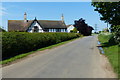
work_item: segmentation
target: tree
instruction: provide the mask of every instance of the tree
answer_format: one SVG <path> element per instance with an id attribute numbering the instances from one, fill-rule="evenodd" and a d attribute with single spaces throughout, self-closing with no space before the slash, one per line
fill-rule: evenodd
<path id="1" fill-rule="evenodd" d="M 110 25 L 111 23 L 111 30 L 113 26 L 120 25 L 120 1 L 118 2 L 92 2 L 92 7 L 93 5 L 95 7 L 95 11 L 99 11 L 97 12 L 101 14 L 100 20 L 102 20 L 109 23 Z"/>
<path id="2" fill-rule="evenodd" d="M 118 26 L 113 26 L 113 29 L 117 31 L 114 32 L 114 37 L 117 43 L 120 45 L 120 25 L 116 25 Z"/>
<path id="3" fill-rule="evenodd" d="M 0 32 L 7 32 L 5 30 L 0 27 Z"/>
<path id="4" fill-rule="evenodd" d="M 69 31 L 72 33 L 77 33 L 78 30 L 74 27 L 74 29 Z"/>
<path id="5" fill-rule="evenodd" d="M 75 20 L 74 23 L 75 23 L 74 26 L 79 32 L 80 33 L 84 35 L 85 36 L 91 35 L 93 28 L 92 27 L 87 25 L 85 22 L 85 20 L 81 18 L 82 19 L 77 20 L 79 21 Z"/>
<path id="6" fill-rule="evenodd" d="M 109 32 L 110 31 L 106 28 L 105 28 L 101 31 L 105 32 Z"/>
<path id="7" fill-rule="evenodd" d="M 120 1 L 118 2 L 92 2 L 92 4 L 95 8 L 95 11 L 99 11 L 97 12 L 101 14 L 101 15 L 100 19 L 104 21 L 109 23 L 110 25 L 111 23 L 111 27 L 110 28 L 114 35 L 115 40 L 120 44 Z"/>

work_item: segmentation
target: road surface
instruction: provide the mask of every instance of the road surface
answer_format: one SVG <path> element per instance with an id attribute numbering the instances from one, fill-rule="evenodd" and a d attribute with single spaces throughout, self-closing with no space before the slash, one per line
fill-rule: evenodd
<path id="1" fill-rule="evenodd" d="M 94 36 L 90 36 L 81 38 L 68 43 L 49 50 L 41 51 L 35 53 L 34 56 L 27 58 L 18 62 L 2 68 L 3 71 L 2 76 L 4 78 L 114 78 L 115 76 L 109 63 L 105 56 L 99 54 L 99 51 L 97 47 L 97 37 L 95 34 Z"/>

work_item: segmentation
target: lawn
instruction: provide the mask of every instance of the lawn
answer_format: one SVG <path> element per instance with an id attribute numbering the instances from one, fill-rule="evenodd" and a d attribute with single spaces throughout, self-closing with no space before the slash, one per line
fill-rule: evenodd
<path id="1" fill-rule="evenodd" d="M 119 78 L 120 78 L 120 68 L 119 59 L 120 57 L 119 53 L 118 49 L 119 51 L 119 46 L 118 45 L 113 42 L 115 41 L 110 41 L 110 39 L 112 35 L 113 34 L 107 34 L 109 35 L 103 34 L 99 34 L 98 38 L 101 43 L 101 44 L 103 47 L 105 54 L 105 56 L 107 56 L 113 68 L 115 73 L 117 73 Z"/>

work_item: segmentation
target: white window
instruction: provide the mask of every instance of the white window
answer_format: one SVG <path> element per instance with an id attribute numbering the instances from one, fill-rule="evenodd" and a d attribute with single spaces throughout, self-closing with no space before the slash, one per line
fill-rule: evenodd
<path id="1" fill-rule="evenodd" d="M 54 29 L 54 32 L 56 32 L 56 29 Z"/>
<path id="2" fill-rule="evenodd" d="M 55 29 L 53 29 L 54 31 L 55 33 Z"/>
<path id="3" fill-rule="evenodd" d="M 59 32 L 61 32 L 61 29 L 59 29 Z"/>
<path id="4" fill-rule="evenodd" d="M 53 28 L 52 31 L 53 33 Z"/>
<path id="5" fill-rule="evenodd" d="M 52 32 L 52 29 L 49 29 L 49 32 Z"/>
<path id="6" fill-rule="evenodd" d="M 52 32 L 54 32 L 54 29 L 52 29 Z"/>
<path id="7" fill-rule="evenodd" d="M 61 32 L 63 32 L 63 29 L 61 29 Z"/>
<path id="8" fill-rule="evenodd" d="M 62 31 L 64 32 L 64 28 Z"/>
<path id="9" fill-rule="evenodd" d="M 50 32 L 52 32 L 52 29 L 50 29 Z"/>

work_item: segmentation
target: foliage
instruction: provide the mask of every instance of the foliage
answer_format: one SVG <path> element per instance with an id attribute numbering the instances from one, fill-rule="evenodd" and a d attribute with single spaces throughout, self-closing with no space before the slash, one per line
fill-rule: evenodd
<path id="1" fill-rule="evenodd" d="M 115 30 L 114 33 L 114 37 L 117 43 L 120 45 L 120 25 L 116 25 L 118 26 L 113 26 L 113 30 Z"/>
<path id="2" fill-rule="evenodd" d="M 0 27 L 0 32 L 7 32 L 5 30 Z"/>
<path id="3" fill-rule="evenodd" d="M 76 20 L 74 25 L 75 27 L 79 32 L 80 33 L 84 35 L 85 36 L 91 35 L 93 28 L 92 27 L 87 25 L 85 22 L 85 20 L 81 18 L 82 19 L 77 20 L 79 21 Z"/>
<path id="4" fill-rule="evenodd" d="M 73 39 L 62 42 L 52 45 L 42 48 L 38 49 L 34 51 L 31 51 L 27 53 L 21 54 L 10 58 L 2 61 L 0 61 L 0 64 L 8 64 L 18 59 L 20 59 L 34 53 L 37 51 L 43 51 L 44 50 L 53 48 L 59 46 L 63 44 L 65 44 L 76 39 L 77 38 Z M 80 35 L 81 37 L 83 36 L 81 35 Z"/>
<path id="5" fill-rule="evenodd" d="M 75 28 L 69 32 L 73 33 L 77 33 L 78 30 Z"/>
<path id="6" fill-rule="evenodd" d="M 106 21 L 104 22 L 109 22 L 107 23 L 111 24 L 111 28 L 110 26 L 111 32 L 114 32 L 114 37 L 116 41 L 116 42 L 120 44 L 120 1 L 118 2 L 92 2 L 92 4 L 95 8 L 95 11 L 98 11 L 101 15 L 100 19 Z"/>
<path id="7" fill-rule="evenodd" d="M 41 48 L 51 45 L 64 41 L 79 37 L 77 34 L 71 33 L 35 33 L 19 32 L 3 32 L 2 35 L 3 33 L 2 38 L 2 58 L 3 60 L 17 55 L 31 51 Z"/>
<path id="8" fill-rule="evenodd" d="M 101 31 L 104 32 L 108 32 L 110 31 L 106 28 L 105 28 Z"/>
<path id="9" fill-rule="evenodd" d="M 96 7 L 95 8 L 95 11 L 99 11 L 97 12 L 101 14 L 101 15 L 100 19 L 105 21 L 106 22 L 107 22 L 112 25 L 119 25 L 120 23 L 120 1 L 118 2 L 92 2 L 92 6 Z"/>

